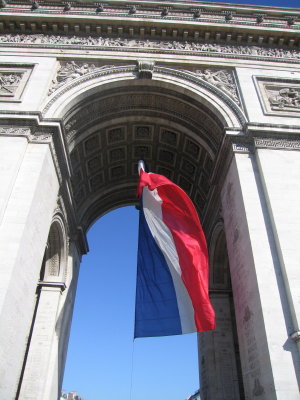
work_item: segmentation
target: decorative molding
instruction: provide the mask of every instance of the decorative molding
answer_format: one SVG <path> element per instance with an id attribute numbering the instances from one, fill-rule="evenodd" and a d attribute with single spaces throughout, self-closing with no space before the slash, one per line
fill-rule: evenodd
<path id="1" fill-rule="evenodd" d="M 60 290 L 62 293 L 66 288 L 66 284 L 63 282 L 55 282 L 43 281 L 39 281 L 38 283 L 38 287 L 41 289 L 46 288 L 56 290 Z"/>
<path id="2" fill-rule="evenodd" d="M 295 137 L 287 136 L 289 137 L 277 137 L 271 134 L 267 136 L 256 137 L 248 136 L 230 136 L 230 140 L 232 144 L 232 148 L 234 152 L 249 153 L 253 153 L 257 149 L 261 148 L 291 150 L 300 150 L 300 141 L 299 136 Z"/>
<path id="3" fill-rule="evenodd" d="M 52 141 L 52 133 L 43 133 L 35 132 L 35 133 L 29 136 L 29 142 L 34 143 L 51 143 Z"/>
<path id="4" fill-rule="evenodd" d="M 0 135 L 11 136 L 24 136 L 29 137 L 31 134 L 31 132 L 30 128 L 18 127 L 5 126 L 1 126 L 0 129 Z"/>
<path id="5" fill-rule="evenodd" d="M 170 75 L 192 82 L 197 85 L 204 87 L 219 97 L 234 111 L 241 123 L 245 122 L 245 116 L 239 106 L 230 95 L 221 90 L 217 86 L 210 83 L 190 71 L 171 69 L 172 68 L 160 67 L 155 65 L 154 61 L 147 61 L 146 63 L 142 60 L 138 62 L 138 68 L 132 65 L 122 66 L 107 65 L 100 67 L 96 67 L 92 69 L 92 72 L 87 73 L 75 79 L 70 80 L 60 87 L 55 92 L 43 110 L 44 115 L 50 108 L 60 97 L 64 93 L 80 84 L 89 80 L 104 76 L 116 74 L 134 73 L 137 69 L 141 68 L 142 74 L 146 74 L 149 78 L 154 72 L 165 75 Z M 74 124 L 74 120 L 66 122 L 66 134 L 69 141 L 77 132 L 77 130 L 71 128 Z"/>
<path id="6" fill-rule="evenodd" d="M 300 140 L 298 139 L 286 138 L 277 138 L 263 137 L 261 138 L 255 137 L 254 140 L 255 147 L 258 148 L 280 149 L 287 150 L 300 150 Z"/>
<path id="7" fill-rule="evenodd" d="M 255 148 L 252 136 L 248 135 L 233 135 L 229 134 L 228 137 L 230 144 L 231 142 L 232 151 L 235 153 L 253 153 Z"/>
<path id="8" fill-rule="evenodd" d="M 196 70 L 197 77 L 198 76 L 222 91 L 234 100 L 238 104 L 240 104 L 236 85 L 234 80 L 234 76 L 232 71 L 224 69 L 219 70 L 211 69 Z"/>
<path id="9" fill-rule="evenodd" d="M 249 6 L 224 4 L 221 9 L 216 5 L 206 2 L 201 2 L 201 9 L 194 3 L 183 2 L 168 4 L 150 3 L 146 1 L 136 1 L 134 5 L 112 1 L 101 3 L 86 2 L 82 3 L 60 1 L 50 2 L 43 1 L 19 2 L 2 0 L 0 5 L 5 16 L 9 16 L 9 22 L 18 21 L 19 14 L 30 13 L 30 21 L 26 24 L 22 18 L 22 25 L 17 24 L 12 28 L 22 32 L 26 29 L 39 30 L 45 31 L 51 28 L 54 32 L 60 30 L 90 31 L 98 27 L 98 30 L 108 28 L 102 23 L 108 20 L 110 24 L 112 19 L 116 17 L 128 28 L 139 22 L 143 26 L 143 21 L 152 19 L 157 27 L 164 23 L 183 23 L 191 29 L 197 29 L 199 23 L 206 28 L 214 29 L 220 29 L 220 24 L 224 27 L 230 27 L 234 24 L 247 27 L 251 26 L 255 33 L 258 31 L 263 32 L 271 28 L 285 30 L 289 33 L 297 32 L 300 28 L 299 19 L 299 14 L 296 10 L 291 14 L 290 10 L 281 9 L 277 11 L 270 8 L 267 13 L 264 7 L 256 6 Z M 51 22 L 57 26 L 42 27 L 40 15 L 44 16 L 42 21 Z M 59 26 L 58 19 L 61 15 L 65 17 L 66 22 L 63 27 Z M 78 21 L 77 28 L 73 28 L 74 20 Z M 82 22 L 90 25 L 87 30 Z M 68 17 L 73 21 L 68 24 Z"/>
<path id="10" fill-rule="evenodd" d="M 272 48 L 259 46 L 239 45 L 234 45 L 214 42 L 208 43 L 198 41 L 148 40 L 120 38 L 118 37 L 114 38 L 98 36 L 68 36 L 40 34 L 10 34 L 0 34 L 0 46 L 26 47 L 57 48 L 68 48 L 85 49 L 88 47 L 92 49 L 110 50 L 116 48 L 120 51 L 125 51 L 129 49 L 132 51 L 143 49 L 143 52 L 161 52 L 172 53 L 174 52 L 184 54 L 205 55 L 217 57 L 229 57 L 247 59 L 263 59 L 274 60 L 282 62 L 300 62 L 300 51 L 293 49 Z"/>
<path id="11" fill-rule="evenodd" d="M 254 146 L 250 143 L 233 143 L 232 146 L 233 151 L 236 153 L 252 153 L 254 150 Z"/>

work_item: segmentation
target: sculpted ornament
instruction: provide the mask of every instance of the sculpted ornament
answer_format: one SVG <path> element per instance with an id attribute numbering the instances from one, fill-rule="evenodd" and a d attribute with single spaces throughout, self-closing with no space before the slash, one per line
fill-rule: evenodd
<path id="1" fill-rule="evenodd" d="M 279 48 L 269 48 L 257 46 L 251 46 L 233 45 L 214 43 L 208 43 L 189 41 L 144 40 L 121 38 L 113 38 L 97 36 L 65 36 L 55 35 L 33 34 L 0 34 L 0 44 L 6 45 L 20 43 L 24 46 L 28 45 L 36 47 L 53 47 L 68 46 L 76 47 L 87 46 L 105 48 L 111 48 L 120 47 L 132 49 L 137 49 L 142 48 L 145 50 L 157 49 L 168 52 L 172 51 L 189 52 L 204 54 L 206 53 L 221 57 L 229 55 L 238 55 L 245 58 L 251 57 L 258 58 L 272 57 L 286 61 L 293 59 L 300 61 L 300 52 L 297 50 L 291 50 Z"/>
<path id="2" fill-rule="evenodd" d="M 18 87 L 23 75 L 23 73 L 8 73 L 0 72 L 0 96 L 14 96 L 15 93 Z"/>
<path id="3" fill-rule="evenodd" d="M 49 91 L 48 95 L 52 94 L 53 92 L 66 83 L 67 83 L 88 73 L 93 71 L 96 68 L 94 64 L 82 63 L 76 63 L 72 61 L 66 64 L 61 66 L 61 67 L 58 71 L 56 78 L 52 81 L 52 85 Z"/>
<path id="4" fill-rule="evenodd" d="M 30 128 L 16 127 L 15 127 L 4 126 L 0 127 L 0 134 L 6 135 L 9 136 L 28 136 L 32 133 L 31 132 Z"/>
<path id="5" fill-rule="evenodd" d="M 206 69 L 204 70 L 197 70 L 196 73 L 197 75 L 209 83 L 221 90 L 234 100 L 238 104 L 240 103 L 238 98 L 237 89 L 233 77 L 232 73 L 226 70 L 218 70 Z"/>
<path id="6" fill-rule="evenodd" d="M 268 99 L 273 110 L 284 109 L 288 110 L 290 109 L 294 110 L 295 109 L 300 109 L 300 88 L 287 87 L 285 88 L 279 89 L 272 91 L 268 90 Z"/>

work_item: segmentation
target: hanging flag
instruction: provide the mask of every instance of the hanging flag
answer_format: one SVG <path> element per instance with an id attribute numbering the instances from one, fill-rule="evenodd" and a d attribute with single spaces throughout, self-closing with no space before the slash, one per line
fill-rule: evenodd
<path id="1" fill-rule="evenodd" d="M 179 187 L 162 175 L 147 173 L 141 168 L 138 189 L 138 193 L 141 203 L 140 211 L 136 300 L 135 323 L 135 338 L 140 337 L 160 336 L 207 331 L 215 328 L 215 318 L 208 294 L 208 256 L 206 242 L 195 207 L 186 193 Z"/>

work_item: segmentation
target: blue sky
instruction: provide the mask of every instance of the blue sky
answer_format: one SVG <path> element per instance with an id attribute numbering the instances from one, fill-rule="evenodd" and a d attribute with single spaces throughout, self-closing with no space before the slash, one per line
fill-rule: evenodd
<path id="1" fill-rule="evenodd" d="M 100 218 L 88 232 L 89 254 L 83 257 L 78 286 L 63 387 L 66 391 L 75 391 L 86 400 L 183 400 L 199 388 L 198 373 L 197 339 L 195 334 L 133 340 L 134 310 L 137 239 L 138 213 L 133 207 L 123 207 Z M 237 0 L 230 3 L 259 4 L 272 6 L 300 7 L 300 0 L 251 0 L 245 1 Z"/>
<path id="2" fill-rule="evenodd" d="M 135 284 L 136 266 L 138 212 L 134 207 L 124 207 L 107 214 L 95 223 L 88 233 L 90 252 L 83 260 L 77 294 L 64 383 L 63 387 L 67 390 L 75 390 L 87 400 L 155 400 L 169 399 L 182 400 L 198 388 L 196 334 L 158 338 L 146 338 L 133 340 Z"/>

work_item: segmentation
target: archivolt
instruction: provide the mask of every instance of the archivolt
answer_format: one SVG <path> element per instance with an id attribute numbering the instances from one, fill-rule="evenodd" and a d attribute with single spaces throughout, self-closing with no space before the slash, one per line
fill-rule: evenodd
<path id="1" fill-rule="evenodd" d="M 163 87 L 166 89 L 170 89 L 180 94 L 184 93 L 194 100 L 210 109 L 221 122 L 224 126 L 237 128 L 241 127 L 246 120 L 244 113 L 240 108 L 226 93 L 189 71 L 185 71 L 158 66 L 154 66 L 152 79 L 138 79 L 138 71 L 136 65 L 129 65 L 125 66 L 107 66 L 99 68 L 67 83 L 55 92 L 48 98 L 42 112 L 45 118 L 64 118 L 76 104 L 96 94 L 101 95 L 101 92 L 110 89 L 126 87 L 131 87 L 136 85 L 141 86 L 141 80 L 144 87 Z"/>

